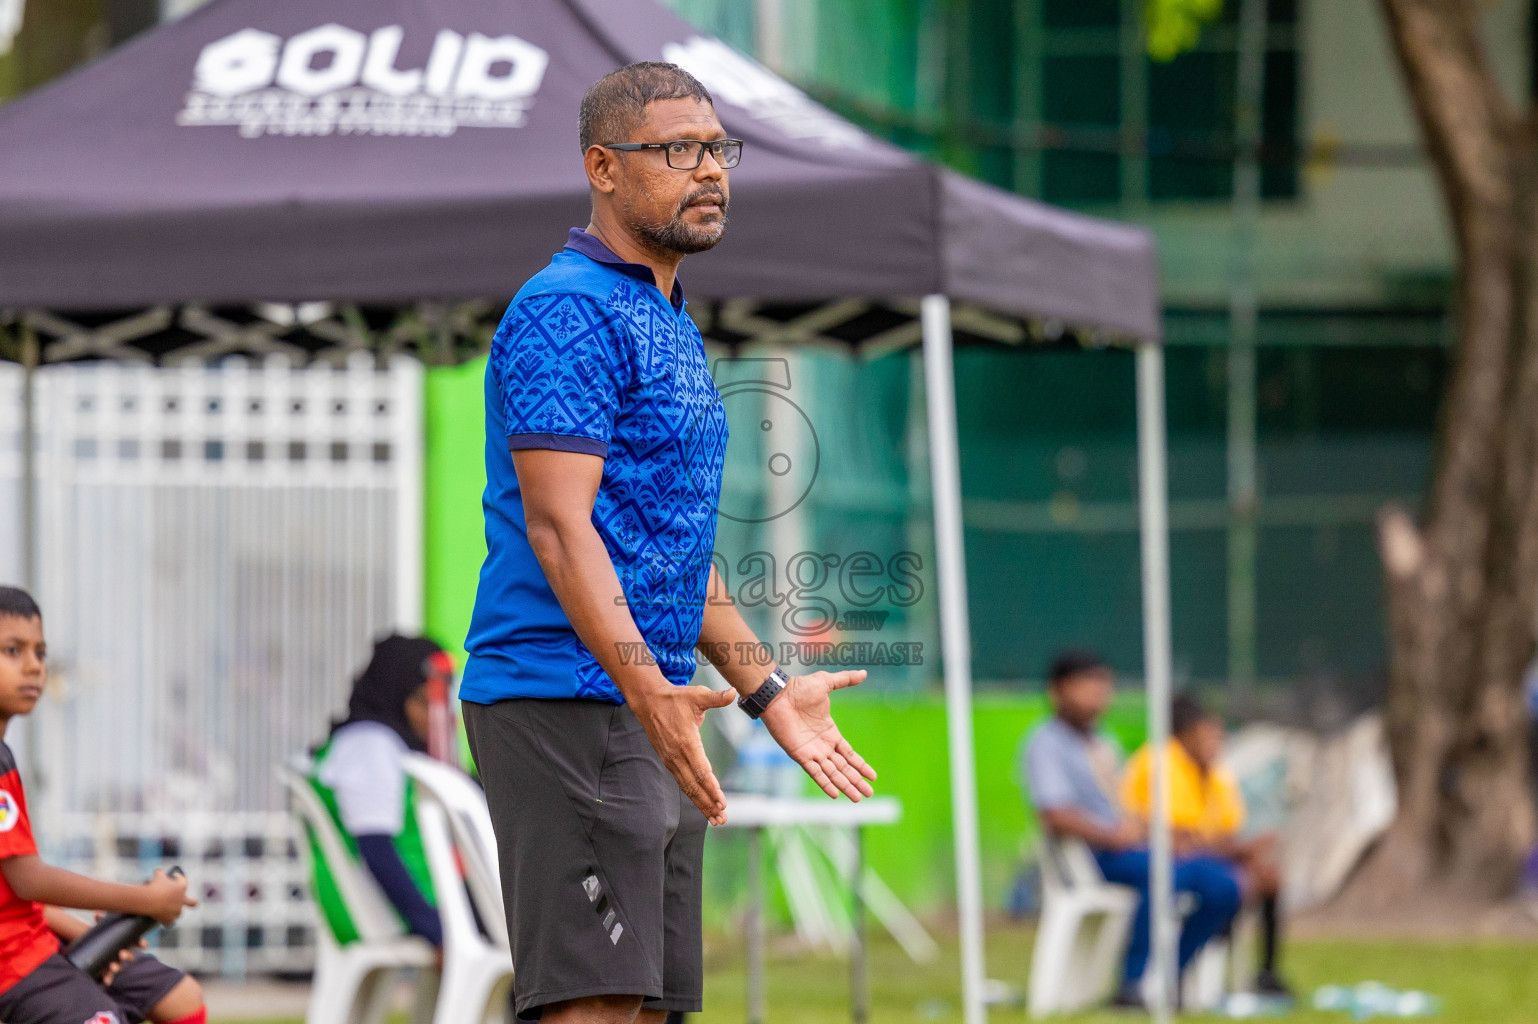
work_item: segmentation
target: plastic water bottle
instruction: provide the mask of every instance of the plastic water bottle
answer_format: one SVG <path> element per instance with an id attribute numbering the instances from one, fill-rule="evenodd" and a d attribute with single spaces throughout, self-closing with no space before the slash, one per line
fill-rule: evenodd
<path id="1" fill-rule="evenodd" d="M 1281 1017 L 1289 1015 L 1294 1009 L 1293 1000 L 1285 997 L 1260 994 L 1248 992 L 1229 993 L 1217 1008 L 1217 1015 L 1232 1019 L 1254 1019 L 1270 1017 Z"/>
<path id="2" fill-rule="evenodd" d="M 1324 986 L 1315 991 L 1312 1001 L 1314 1008 L 1349 1013 L 1354 1021 L 1365 1021 L 1376 1017 L 1407 1018 L 1432 1016 L 1440 1012 L 1441 1003 L 1436 997 L 1420 991 L 1398 991 L 1380 982 L 1368 981 L 1352 987 L 1334 985 Z"/>
<path id="3" fill-rule="evenodd" d="M 159 924 L 154 917 L 113 913 L 104 916 L 91 928 L 68 946 L 65 951 L 66 958 L 81 972 L 94 979 L 99 979 L 124 950 L 130 949 Z M 183 873 L 180 867 L 174 867 L 167 873 L 169 877 L 181 877 Z"/>
<path id="4" fill-rule="evenodd" d="M 738 762 L 734 778 L 734 788 L 741 792 L 780 797 L 795 797 L 801 794 L 803 772 L 793 759 L 789 757 L 772 737 L 762 722 L 755 722 L 753 731 L 738 751 Z"/>

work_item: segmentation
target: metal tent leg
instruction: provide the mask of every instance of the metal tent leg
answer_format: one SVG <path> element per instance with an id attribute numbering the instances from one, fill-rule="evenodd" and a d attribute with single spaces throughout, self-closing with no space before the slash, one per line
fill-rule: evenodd
<path id="1" fill-rule="evenodd" d="M 983 910 L 979 872 L 979 839 L 971 695 L 970 638 L 967 603 L 949 300 L 945 295 L 929 295 L 922 300 L 921 313 L 940 604 L 942 649 L 945 683 L 962 967 L 964 1024 L 981 1024 L 986 1020 Z"/>
<path id="2" fill-rule="evenodd" d="M 1147 693 L 1150 749 L 1161 753 L 1169 742 L 1172 671 L 1166 455 L 1164 363 L 1163 350 L 1157 343 L 1141 342 L 1136 350 L 1140 523 L 1141 539 L 1145 676 Z M 1151 853 L 1153 1016 L 1161 1024 L 1170 1020 L 1176 989 L 1176 925 L 1173 900 L 1173 864 L 1169 817 L 1169 783 L 1165 757 L 1155 756 L 1153 760 L 1153 782 Z"/>

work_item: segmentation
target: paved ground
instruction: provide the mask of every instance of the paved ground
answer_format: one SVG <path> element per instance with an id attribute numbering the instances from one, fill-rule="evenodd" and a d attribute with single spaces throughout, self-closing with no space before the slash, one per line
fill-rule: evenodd
<path id="1" fill-rule="evenodd" d="M 215 1018 L 220 1021 L 259 1020 L 277 1018 L 303 1018 L 310 990 L 308 983 L 296 982 L 256 981 L 236 984 L 205 978 L 202 983 L 205 991 L 207 1004 L 216 1010 Z"/>
<path id="2" fill-rule="evenodd" d="M 305 981 L 281 981 L 262 979 L 241 983 L 226 982 L 215 979 L 202 979 L 207 1004 L 211 1010 L 211 1019 L 219 1024 L 236 1024 L 240 1022 L 260 1022 L 264 1024 L 286 1024 L 300 1021 L 305 1017 L 311 986 Z M 403 984 L 393 1000 L 396 1018 L 407 1015 L 412 1005 L 412 990 Z"/>

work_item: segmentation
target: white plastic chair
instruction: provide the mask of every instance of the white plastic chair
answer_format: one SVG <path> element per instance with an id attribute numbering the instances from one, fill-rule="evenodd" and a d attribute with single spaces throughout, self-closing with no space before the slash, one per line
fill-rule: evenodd
<path id="1" fill-rule="evenodd" d="M 1256 948 L 1259 926 L 1258 908 L 1248 905 L 1241 909 L 1226 937 L 1216 937 L 1206 944 L 1188 967 L 1182 983 L 1183 1003 L 1186 1010 L 1197 1012 L 1217 1011 L 1227 994 L 1252 991 L 1255 978 Z"/>
<path id="2" fill-rule="evenodd" d="M 290 794 L 292 811 L 313 837 L 359 934 L 356 941 L 340 944 L 322 913 L 317 931 L 318 954 L 311 996 L 306 1018 L 307 1024 L 382 1024 L 395 986 L 404 970 L 417 969 L 419 987 L 430 987 L 435 951 L 424 939 L 407 934 L 375 882 L 350 854 L 332 818 L 304 771 L 291 767 L 279 767 L 278 775 Z M 419 997 L 414 1021 L 425 1024 L 428 1003 Z M 307 861 L 314 857 L 310 844 L 302 843 Z M 311 876 L 315 877 L 320 866 L 310 862 Z"/>
<path id="3" fill-rule="evenodd" d="M 1134 889 L 1106 882 L 1087 845 L 1078 840 L 1048 836 L 1039 845 L 1042 886 L 1042 907 L 1032 959 L 1028 1001 L 1029 1014 L 1034 1017 L 1077 1011 L 1107 998 L 1115 983 L 1139 897 Z"/>
<path id="4" fill-rule="evenodd" d="M 495 838 L 484 795 L 464 773 L 421 754 L 407 754 L 404 768 L 418 785 L 416 812 L 444 932 L 444 964 L 434 1020 L 438 1024 L 491 1024 L 510 1021 L 509 996 L 513 981 L 513 968 L 501 894 Z"/>

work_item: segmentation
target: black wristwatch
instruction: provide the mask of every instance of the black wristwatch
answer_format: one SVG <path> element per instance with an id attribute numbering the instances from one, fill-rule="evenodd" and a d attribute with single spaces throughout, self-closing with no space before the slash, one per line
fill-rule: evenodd
<path id="1" fill-rule="evenodd" d="M 752 694 L 740 697 L 737 704 L 748 716 L 756 720 L 760 718 L 773 700 L 781 693 L 790 680 L 781 669 L 775 668 L 765 682 Z"/>

